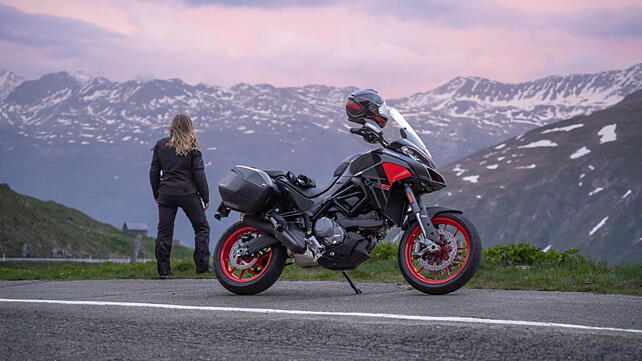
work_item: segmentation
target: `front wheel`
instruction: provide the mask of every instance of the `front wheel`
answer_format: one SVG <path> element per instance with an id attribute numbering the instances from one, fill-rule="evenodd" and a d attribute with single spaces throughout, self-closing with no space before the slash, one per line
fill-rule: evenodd
<path id="1" fill-rule="evenodd" d="M 441 251 L 434 253 L 426 252 L 422 254 L 423 247 L 421 243 L 421 229 L 417 223 L 412 223 L 405 232 L 400 242 L 398 253 L 398 259 L 401 272 L 408 283 L 416 289 L 427 294 L 440 295 L 452 292 L 464 286 L 474 275 L 481 259 L 481 241 L 477 229 L 467 218 L 460 214 L 449 212 L 437 214 L 432 221 L 439 234 Z"/>
<path id="2" fill-rule="evenodd" d="M 257 294 L 271 287 L 279 278 L 284 268 L 287 255 L 285 248 L 281 245 L 275 245 L 267 247 L 253 255 L 240 257 L 237 254 L 237 250 L 243 243 L 263 234 L 256 229 L 241 222 L 237 222 L 229 228 L 221 237 L 215 249 L 214 255 L 215 265 L 215 271 L 217 279 L 222 286 L 233 293 L 241 295 L 252 295 Z"/>

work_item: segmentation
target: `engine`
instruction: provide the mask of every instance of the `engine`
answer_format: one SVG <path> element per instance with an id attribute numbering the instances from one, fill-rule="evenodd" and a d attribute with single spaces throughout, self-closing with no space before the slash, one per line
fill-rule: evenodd
<path id="1" fill-rule="evenodd" d="M 317 220 L 314 225 L 314 233 L 319 240 L 325 247 L 325 252 L 316 260 L 319 264 L 327 268 L 335 270 L 343 270 L 354 269 L 362 262 L 369 258 L 370 253 L 376 244 L 376 238 L 367 229 L 379 228 L 383 225 L 383 221 L 373 219 L 372 215 L 364 215 L 353 218 L 339 217 L 336 221 L 327 217 L 323 217 Z"/>
<path id="2" fill-rule="evenodd" d="M 331 219 L 326 217 L 322 217 L 315 222 L 314 228 L 314 232 L 317 237 L 319 237 L 326 246 L 335 246 L 342 243 L 345 237 L 346 232 L 344 228 L 335 222 Z"/>

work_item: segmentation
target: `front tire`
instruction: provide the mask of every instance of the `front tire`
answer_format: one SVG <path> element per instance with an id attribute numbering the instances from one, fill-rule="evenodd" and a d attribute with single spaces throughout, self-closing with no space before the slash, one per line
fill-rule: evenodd
<path id="1" fill-rule="evenodd" d="M 413 257 L 413 253 L 420 247 L 417 243 L 421 234 L 421 229 L 417 223 L 412 223 L 405 232 L 400 243 L 398 253 L 398 259 L 401 272 L 408 283 L 414 288 L 424 293 L 435 295 L 443 295 L 454 291 L 464 286 L 474 275 L 479 265 L 481 258 L 481 240 L 475 226 L 465 217 L 459 213 L 446 212 L 437 214 L 432 220 L 440 235 L 442 250 L 434 254 L 428 253 L 418 258 Z"/>
<path id="2" fill-rule="evenodd" d="M 219 240 L 214 252 L 214 266 L 217 279 L 224 288 L 238 295 L 253 295 L 264 291 L 273 285 L 279 278 L 283 270 L 287 256 L 286 249 L 281 245 L 275 245 L 267 247 L 251 257 L 239 258 L 233 256 L 233 249 L 243 237 L 257 237 L 262 233 L 255 228 L 238 221 L 226 230 Z"/>

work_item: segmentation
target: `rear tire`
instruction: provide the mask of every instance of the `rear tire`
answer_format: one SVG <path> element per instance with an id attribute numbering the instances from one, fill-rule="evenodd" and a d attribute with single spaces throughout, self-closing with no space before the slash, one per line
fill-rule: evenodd
<path id="1" fill-rule="evenodd" d="M 474 275 L 479 265 L 481 258 L 481 240 L 475 226 L 465 217 L 459 213 L 445 212 L 436 215 L 432 220 L 434 225 L 444 237 L 441 251 L 436 254 L 428 254 L 418 259 L 413 259 L 412 255 L 414 244 L 421 232 L 420 228 L 416 222 L 411 224 L 404 233 L 399 246 L 398 259 L 401 272 L 408 283 L 414 288 L 424 293 L 435 295 L 443 295 L 457 290 L 465 285 Z M 456 253 L 451 257 L 450 253 L 454 247 L 457 247 Z"/>
<path id="2" fill-rule="evenodd" d="M 217 279 L 222 286 L 233 293 L 240 295 L 253 295 L 264 291 L 273 285 L 279 278 L 283 270 L 287 256 L 286 249 L 281 245 L 274 245 L 261 250 L 257 255 L 241 260 L 237 258 L 230 260 L 230 253 L 235 244 L 240 240 L 241 236 L 249 234 L 260 235 L 260 231 L 241 222 L 237 222 L 227 229 L 219 240 L 214 252 L 214 267 Z M 252 266 L 244 269 L 236 268 L 239 263 L 252 264 Z"/>

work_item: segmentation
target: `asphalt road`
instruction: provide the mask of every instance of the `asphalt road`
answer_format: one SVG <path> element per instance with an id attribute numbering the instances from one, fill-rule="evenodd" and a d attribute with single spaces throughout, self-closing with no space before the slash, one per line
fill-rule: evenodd
<path id="1" fill-rule="evenodd" d="M 111 281 L 40 282 L 36 281 L 0 282 L 0 360 L 148 359 L 167 360 L 181 359 L 244 360 L 269 359 L 340 360 L 405 359 L 470 360 L 642 360 L 642 333 L 630 330 L 642 330 L 642 297 L 577 293 L 482 290 L 465 289 L 446 296 L 427 296 L 403 286 L 388 284 L 360 284 L 363 294 L 356 296 L 345 282 L 279 282 L 272 288 L 259 296 L 236 296 L 229 293 L 212 280 L 117 280 Z M 5 300 L 74 300 L 81 304 L 14 302 Z M 558 325 L 522 324 L 514 321 L 550 322 Z M 593 329 L 574 328 L 578 325 L 597 327 Z M 116 304 L 101 304 L 96 301 L 123 302 Z M 273 313 L 288 310 L 295 313 Z"/>

